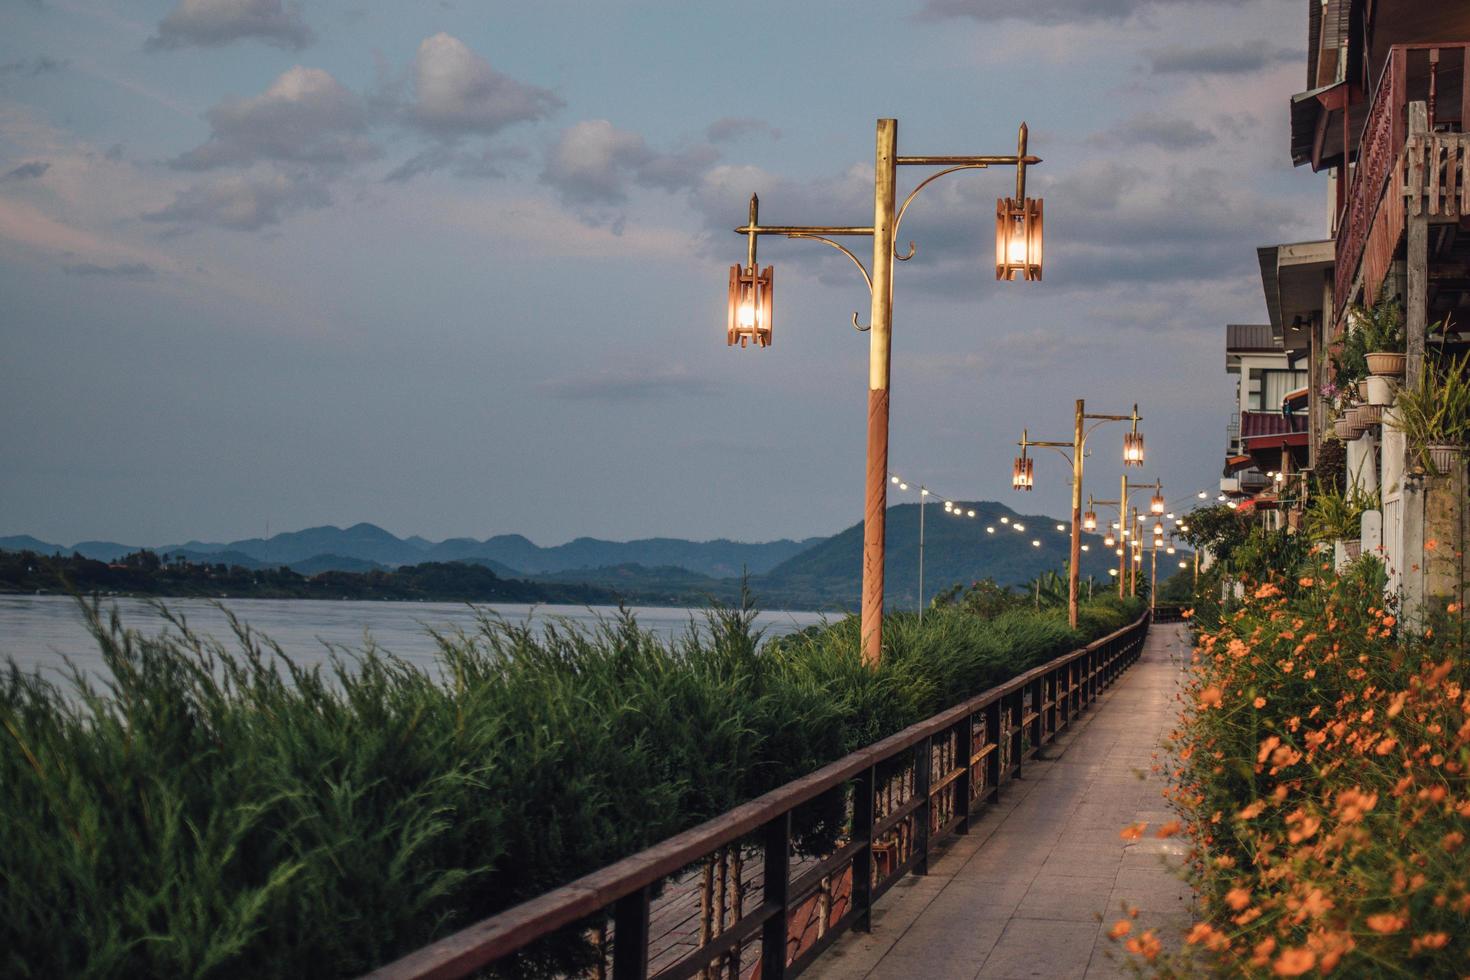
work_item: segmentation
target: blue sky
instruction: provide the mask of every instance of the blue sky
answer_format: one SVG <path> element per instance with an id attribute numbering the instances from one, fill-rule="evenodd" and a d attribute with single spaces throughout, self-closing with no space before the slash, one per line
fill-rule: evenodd
<path id="1" fill-rule="evenodd" d="M 948 495 L 1010 501 L 1008 466 L 1022 425 L 1042 439 L 1065 436 L 1074 397 L 1110 413 L 1141 403 L 1154 475 L 1180 494 L 1217 480 L 1233 383 L 1223 372 L 1222 324 L 1265 318 L 1253 246 L 1323 235 L 1326 185 L 1288 164 L 1286 99 L 1303 84 L 1305 21 L 1295 0 L 902 0 L 896 3 L 370 3 L 323 0 L 10 0 L 0 11 L 0 533 L 158 543 L 363 520 L 430 537 L 521 532 L 546 545 L 581 535 L 767 538 L 831 533 L 861 517 L 867 342 L 849 326 L 867 294 L 845 259 L 812 243 L 765 241 L 761 260 L 777 267 L 775 346 L 765 351 L 727 351 L 723 336 L 725 269 L 745 253 L 733 233 L 754 190 L 768 223 L 869 223 L 874 119 L 897 116 L 902 154 L 1009 153 L 1023 118 L 1040 157 L 1030 186 L 1046 198 L 1048 265 L 1042 284 L 996 283 L 989 265 L 993 201 L 1014 185 L 1009 171 L 946 177 L 917 199 L 902 230 L 919 251 L 896 275 L 891 464 Z M 1027 507 L 1062 512 L 1068 494 L 1062 461 L 1043 459 Z M 1097 437 L 1087 489 L 1108 495 L 1118 475 L 1116 431 Z"/>

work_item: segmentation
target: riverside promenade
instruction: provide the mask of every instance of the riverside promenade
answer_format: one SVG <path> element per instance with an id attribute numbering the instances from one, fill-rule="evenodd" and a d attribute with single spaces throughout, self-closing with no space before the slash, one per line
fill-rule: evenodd
<path id="1" fill-rule="evenodd" d="M 1191 648 L 1183 625 L 1163 625 L 1152 628 L 1140 659 L 1090 710 L 1024 769 L 1022 781 L 1005 785 L 999 801 L 930 863 L 929 873 L 900 881 L 874 908 L 871 933 L 852 933 L 837 942 L 804 975 L 824 980 L 990 978 L 1093 978 L 1129 976 L 1122 947 L 1106 935 L 1125 907 L 1138 909 L 1131 936 L 1152 928 L 1168 948 L 1176 948 L 1193 912 L 1193 890 L 1175 874 L 1187 845 L 1178 838 L 1157 839 L 1154 830 L 1174 817 L 1161 793 L 1166 780 L 1150 768 L 1163 758 L 1162 740 L 1176 721 L 1178 692 Z M 1119 831 L 1141 821 L 1149 825 L 1139 841 L 1124 842 Z"/>

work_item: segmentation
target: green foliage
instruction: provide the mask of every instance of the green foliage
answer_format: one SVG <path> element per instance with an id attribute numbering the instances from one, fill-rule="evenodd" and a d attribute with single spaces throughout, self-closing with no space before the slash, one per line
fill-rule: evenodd
<path id="1" fill-rule="evenodd" d="M 1303 533 L 1312 541 L 1328 543 L 1338 539 L 1357 539 L 1360 535 L 1362 513 L 1380 507 L 1378 492 L 1364 492 L 1354 485 L 1345 492 L 1318 484 L 1314 489 L 1303 516 Z"/>
<path id="2" fill-rule="evenodd" d="M 437 666 L 427 671 L 371 647 L 321 668 L 302 668 L 238 621 L 232 649 L 194 633 L 181 618 L 158 637 L 132 631 L 91 603 L 83 607 L 108 672 L 101 682 L 75 672 L 64 687 L 9 666 L 0 687 L 0 975 L 20 977 L 251 976 L 350 976 L 676 833 L 1134 619 L 1140 608 L 1111 599 L 1086 605 L 1078 633 L 1055 611 L 1010 610 L 988 620 L 957 608 L 889 617 L 881 670 L 862 666 L 855 618 L 763 644 L 749 606 L 711 610 L 703 627 L 671 642 L 643 630 L 626 614 L 590 630 L 557 623 L 542 632 L 486 615 L 473 631 L 440 635 Z M 529 972 L 566 973 L 584 965 L 585 950 L 572 929 L 523 965 Z M 841 810 L 830 806 L 797 827 L 811 848 L 831 839 Z"/>
<path id="3" fill-rule="evenodd" d="M 1217 562 L 1228 562 L 1236 548 L 1244 542 L 1249 532 L 1249 522 L 1232 509 L 1222 504 L 1197 509 L 1188 514 L 1187 529 L 1180 536 L 1194 548 L 1209 550 Z"/>
<path id="4" fill-rule="evenodd" d="M 1355 332 L 1358 337 L 1357 344 L 1364 353 L 1403 353 L 1406 347 L 1403 308 L 1397 297 L 1382 297 L 1371 307 L 1356 305 L 1350 308 L 1349 321 L 1355 324 Z"/>
<path id="5" fill-rule="evenodd" d="M 1395 414 L 1409 444 L 1422 454 L 1427 446 L 1435 444 L 1465 445 L 1470 442 L 1470 351 L 1458 357 L 1426 355 L 1423 370 L 1417 383 L 1408 385 L 1399 393 L 1395 406 Z"/>

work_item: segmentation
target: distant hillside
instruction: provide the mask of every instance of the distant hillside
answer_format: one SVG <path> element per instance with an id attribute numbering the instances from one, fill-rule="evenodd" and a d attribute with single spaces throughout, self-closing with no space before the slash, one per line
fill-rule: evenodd
<path id="1" fill-rule="evenodd" d="M 964 502 L 964 510 L 976 510 L 976 519 L 946 515 L 941 504 L 925 506 L 925 601 L 954 583 L 968 583 L 989 577 L 1004 585 L 1019 585 L 1046 571 L 1061 570 L 1069 558 L 1070 530 L 1057 531 L 1057 518 L 1021 514 L 996 502 Z M 860 601 L 863 527 L 860 522 L 787 561 L 751 582 L 757 596 L 781 597 L 808 607 L 855 609 Z M 906 504 L 888 508 L 886 527 L 885 603 L 913 609 L 918 603 L 919 504 Z M 1081 572 L 1111 585 L 1108 569 L 1116 566 L 1116 558 L 1097 535 L 1083 535 L 1090 550 L 1082 555 Z M 1025 532 L 1014 530 L 1019 522 Z"/>

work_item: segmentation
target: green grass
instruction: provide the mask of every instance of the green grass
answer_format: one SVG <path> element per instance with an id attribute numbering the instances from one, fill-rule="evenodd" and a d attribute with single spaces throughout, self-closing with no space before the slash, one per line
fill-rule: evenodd
<path id="1" fill-rule="evenodd" d="M 351 976 L 682 830 L 1134 619 L 1138 610 L 1105 600 L 1085 607 L 1083 635 L 1068 630 L 1061 611 L 1010 611 L 988 620 L 954 609 L 888 619 L 883 669 L 869 672 L 857 660 L 857 623 L 850 619 L 763 645 L 749 609 L 713 610 L 705 632 L 665 641 L 625 617 L 586 631 L 563 623 L 543 632 L 486 616 L 473 631 L 440 636 L 438 666 L 427 672 L 372 647 L 323 668 L 302 668 L 238 621 L 231 648 L 194 633 L 178 618 L 172 635 L 146 636 L 84 603 L 107 673 L 102 681 L 76 674 L 61 686 L 10 667 L 0 682 L 0 968 L 5 976 Z"/>

